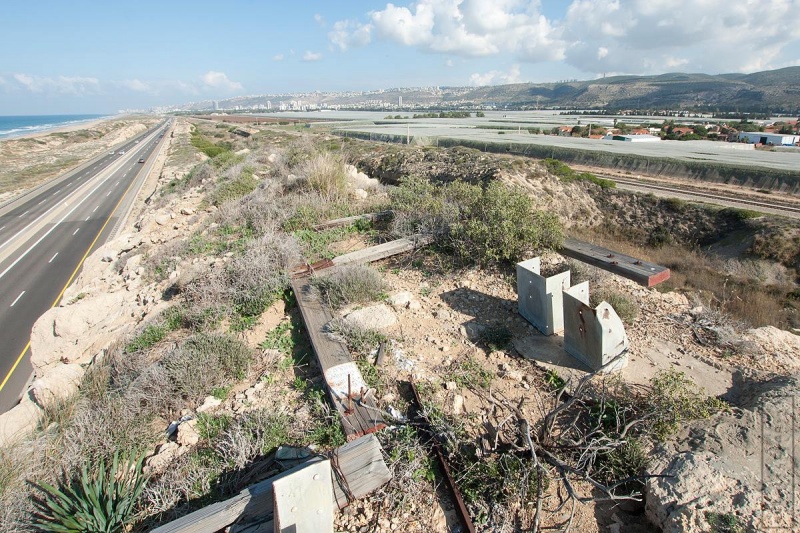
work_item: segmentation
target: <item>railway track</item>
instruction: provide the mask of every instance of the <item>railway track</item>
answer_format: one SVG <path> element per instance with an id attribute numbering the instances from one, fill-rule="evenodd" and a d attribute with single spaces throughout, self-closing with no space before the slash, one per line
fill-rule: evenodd
<path id="1" fill-rule="evenodd" d="M 710 203 L 719 203 L 720 201 L 757 208 L 764 208 L 785 214 L 794 218 L 800 218 L 800 206 L 792 205 L 782 202 L 769 202 L 746 199 L 736 196 L 728 196 L 721 194 L 701 191 L 691 188 L 684 188 L 653 184 L 648 181 L 626 178 L 610 175 L 597 174 L 599 177 L 612 180 L 618 184 L 644 189 L 691 196 L 696 197 L 700 200 L 710 200 Z"/>

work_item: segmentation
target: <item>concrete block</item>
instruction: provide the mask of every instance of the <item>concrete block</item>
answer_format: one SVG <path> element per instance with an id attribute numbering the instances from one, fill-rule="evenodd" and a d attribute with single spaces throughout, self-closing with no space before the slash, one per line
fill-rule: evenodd
<path id="1" fill-rule="evenodd" d="M 564 330 L 563 291 L 570 288 L 570 272 L 568 271 L 549 277 L 544 277 L 540 275 L 541 262 L 539 257 L 518 263 L 516 267 L 517 275 L 518 308 L 521 315 L 545 335 L 552 335 Z"/>
<path id="2" fill-rule="evenodd" d="M 586 364 L 594 371 L 603 367 L 619 355 L 627 351 L 629 343 L 623 323 L 611 305 L 604 301 L 595 308 L 589 306 L 589 285 L 587 281 L 563 291 L 564 329 L 564 349 L 571 355 Z M 613 365 L 605 370 L 608 372 L 619 370 L 627 365 L 627 356 L 623 356 Z"/>

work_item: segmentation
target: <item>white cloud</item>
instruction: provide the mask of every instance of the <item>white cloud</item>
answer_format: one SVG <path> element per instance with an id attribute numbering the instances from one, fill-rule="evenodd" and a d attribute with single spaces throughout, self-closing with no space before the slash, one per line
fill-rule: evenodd
<path id="1" fill-rule="evenodd" d="M 452 59 L 447 59 L 445 63 L 446 66 L 450 68 L 452 68 L 454 65 L 454 61 L 453 63 Z"/>
<path id="2" fill-rule="evenodd" d="M 64 76 L 50 77 L 29 75 L 24 73 L 17 73 L 12 76 L 16 82 L 29 91 L 37 93 L 52 92 L 63 94 L 81 95 L 90 94 L 97 94 L 100 89 L 100 83 L 98 79 L 93 77 L 71 76 Z"/>
<path id="3" fill-rule="evenodd" d="M 471 57 L 496 56 L 529 63 L 560 61 L 588 73 L 621 72 L 646 74 L 678 69 L 694 72 L 743 72 L 776 68 L 796 64 L 800 55 L 800 0 L 736 0 L 571 0 L 562 17 L 549 19 L 541 13 L 539 0 L 418 0 L 401 4 L 386 3 L 383 8 L 366 13 L 364 19 L 337 21 L 328 35 L 331 42 L 343 51 L 379 40 L 426 52 Z"/>
<path id="4" fill-rule="evenodd" d="M 315 14 L 314 15 L 314 20 L 321 26 L 326 26 L 326 22 L 324 18 L 321 14 L 317 13 Z"/>
<path id="5" fill-rule="evenodd" d="M 7 83 L 5 79 L 1 76 L 0 77 L 0 86 L 7 85 Z"/>
<path id="6" fill-rule="evenodd" d="M 323 54 L 310 51 L 306 51 L 303 55 L 302 60 L 307 62 L 311 62 L 318 61 L 322 59 L 322 55 Z"/>
<path id="7" fill-rule="evenodd" d="M 353 47 L 358 47 L 367 45 L 371 41 L 373 25 L 369 24 L 361 24 L 354 21 L 346 20 L 334 22 L 333 29 L 328 34 L 329 40 L 341 50 L 345 51 Z"/>
<path id="8" fill-rule="evenodd" d="M 203 75 L 202 80 L 205 85 L 212 88 L 230 91 L 242 90 L 243 88 L 241 83 L 230 80 L 224 72 L 210 71 Z"/>
<path id="9" fill-rule="evenodd" d="M 280 61 L 284 60 L 284 55 L 282 54 L 277 54 L 272 57 L 273 62 L 274 61 Z"/>
<path id="10" fill-rule="evenodd" d="M 494 70 L 484 73 L 475 73 L 470 76 L 469 85 L 482 86 L 503 84 L 518 83 L 520 80 L 520 69 L 519 65 L 512 65 L 508 72 L 505 72 Z"/>
<path id="11" fill-rule="evenodd" d="M 131 80 L 122 80 L 121 85 L 133 91 L 140 92 L 151 92 L 151 87 L 147 84 L 137 79 L 133 79 Z"/>

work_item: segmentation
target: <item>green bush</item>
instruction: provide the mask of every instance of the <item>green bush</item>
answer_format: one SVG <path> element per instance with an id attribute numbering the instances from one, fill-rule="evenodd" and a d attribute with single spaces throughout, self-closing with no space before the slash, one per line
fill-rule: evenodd
<path id="1" fill-rule="evenodd" d="M 579 173 L 574 171 L 571 167 L 556 159 L 546 158 L 543 162 L 548 171 L 552 174 L 556 175 L 561 181 L 566 183 L 574 181 L 586 181 L 594 184 L 604 189 L 611 188 L 615 188 L 617 184 L 612 180 L 599 178 L 590 173 L 586 172 Z"/>
<path id="2" fill-rule="evenodd" d="M 133 462 L 115 453 L 112 464 L 106 466 L 105 460 L 101 459 L 98 465 L 92 470 L 84 463 L 80 476 L 70 482 L 63 479 L 58 488 L 45 483 L 33 485 L 44 493 L 43 499 L 34 501 L 38 511 L 33 519 L 34 525 L 41 531 L 63 533 L 122 533 L 130 525 L 137 500 L 147 482 L 147 478 L 142 471 L 143 458 Z"/>
<path id="3" fill-rule="evenodd" d="M 671 370 L 658 372 L 651 380 L 651 389 L 645 403 L 652 409 L 653 414 L 649 421 L 650 430 L 655 438 L 662 441 L 679 430 L 681 422 L 688 420 L 707 418 L 727 408 L 727 404 L 720 399 L 706 396 L 684 373 Z"/>
<path id="4" fill-rule="evenodd" d="M 464 261 L 484 264 L 516 262 L 529 251 L 559 247 L 563 239 L 563 229 L 555 214 L 533 209 L 531 199 L 523 193 L 507 187 L 498 181 L 492 181 L 484 186 L 458 181 L 445 184 L 434 184 L 417 177 L 411 177 L 401 182 L 401 186 L 392 191 L 392 207 L 396 215 L 392 227 L 395 234 L 408 236 L 417 233 L 430 234 L 437 238 L 438 244 Z"/>
<path id="5" fill-rule="evenodd" d="M 209 157 L 212 158 L 229 151 L 232 149 L 232 145 L 228 142 L 223 142 L 215 143 L 209 140 L 205 137 L 195 128 L 194 128 L 191 135 L 191 144 Z"/>
<path id="6" fill-rule="evenodd" d="M 223 204 L 240 198 L 252 192 L 257 187 L 258 182 L 254 176 L 251 168 L 245 167 L 238 176 L 230 180 L 223 181 L 211 194 L 210 199 L 211 204 L 215 206 L 219 206 Z"/>

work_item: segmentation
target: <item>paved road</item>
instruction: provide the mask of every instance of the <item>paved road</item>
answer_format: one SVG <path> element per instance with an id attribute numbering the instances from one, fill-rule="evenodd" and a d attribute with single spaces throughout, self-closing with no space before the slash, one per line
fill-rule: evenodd
<path id="1" fill-rule="evenodd" d="M 118 208 L 128 194 L 135 195 L 141 183 L 137 178 L 146 169 L 161 143 L 165 122 L 115 149 L 114 155 L 107 153 L 0 208 L 0 412 L 4 412 L 15 405 L 32 373 L 29 357 L 30 332 L 35 321 L 47 310 L 58 303 L 64 291 L 77 273 L 86 257 L 105 242 L 122 212 Z"/>

